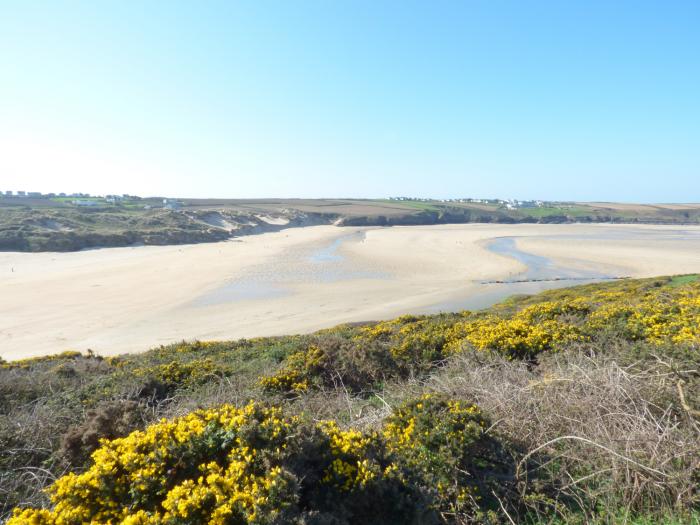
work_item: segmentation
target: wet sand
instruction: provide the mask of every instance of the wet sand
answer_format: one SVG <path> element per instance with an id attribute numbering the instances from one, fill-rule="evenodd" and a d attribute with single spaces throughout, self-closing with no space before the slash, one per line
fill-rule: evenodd
<path id="1" fill-rule="evenodd" d="M 566 278 L 634 277 L 700 272 L 700 227 L 581 225 L 495 225 L 475 224 L 381 228 L 341 228 L 325 226 L 292 229 L 219 243 L 161 247 L 112 248 L 61 254 L 0 252 L 0 356 L 8 360 L 75 349 L 108 354 L 143 351 L 151 347 L 187 339 L 226 339 L 307 332 L 344 322 L 389 318 L 401 314 L 484 307 L 513 293 L 533 293 L 546 288 L 576 283 Z M 534 283 L 493 284 L 488 281 L 538 277 L 561 279 Z"/>

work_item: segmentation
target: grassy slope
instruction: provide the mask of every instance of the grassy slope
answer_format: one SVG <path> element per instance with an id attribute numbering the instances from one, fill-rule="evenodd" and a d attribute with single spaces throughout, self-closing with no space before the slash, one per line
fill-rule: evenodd
<path id="1" fill-rule="evenodd" d="M 239 225 L 236 235 L 269 231 L 271 226 L 264 223 L 258 216 L 269 214 L 289 219 L 292 226 L 312 224 L 370 225 L 423 224 L 480 222 L 629 222 L 679 224 L 700 224 L 700 206 L 675 207 L 653 206 L 592 205 L 563 203 L 541 208 L 506 209 L 502 206 L 485 204 L 346 199 L 259 199 L 252 200 L 182 199 L 183 207 L 177 210 L 160 209 L 162 199 L 128 200 L 116 205 L 104 202 L 98 207 L 82 208 L 71 205 L 69 199 L 29 199 L 0 197 L 0 250 L 33 251 L 69 251 L 98 246 L 124 246 L 136 243 L 149 244 L 175 244 L 216 241 L 229 237 L 231 232 L 213 226 L 206 216 L 217 213 L 227 222 Z M 153 209 L 143 209 L 147 205 Z"/>
<path id="2" fill-rule="evenodd" d="M 28 208 L 0 208 L 0 250 L 31 251 L 72 251 L 90 247 L 113 246 L 124 246 L 136 243 L 153 244 L 171 244 L 220 240 L 228 237 L 223 232 L 215 230 L 205 224 L 195 222 L 182 215 L 160 210 L 136 210 L 128 207 L 87 209 L 67 208 Z"/>
<path id="3" fill-rule="evenodd" d="M 494 426 L 490 433 L 516 461 L 525 461 L 527 476 L 502 482 L 502 501 L 511 515 L 541 523 L 585 522 L 686 523 L 700 502 L 697 487 L 700 476 L 697 409 L 700 405 L 700 329 L 700 280 L 696 275 L 589 285 L 512 299 L 483 312 L 400 318 L 389 322 L 341 326 L 309 335 L 222 342 L 184 343 L 110 359 L 72 354 L 8 363 L 0 371 L 0 516 L 16 504 L 40 504 L 45 501 L 40 489 L 67 469 L 79 471 L 89 464 L 88 456 L 100 437 L 115 438 L 165 417 L 180 416 L 198 408 L 253 400 L 281 405 L 287 414 L 299 414 L 309 420 L 334 419 L 343 427 L 371 432 L 401 405 L 426 393 L 478 404 Z M 420 483 L 430 483 L 419 477 L 412 488 L 425 492 Z"/>

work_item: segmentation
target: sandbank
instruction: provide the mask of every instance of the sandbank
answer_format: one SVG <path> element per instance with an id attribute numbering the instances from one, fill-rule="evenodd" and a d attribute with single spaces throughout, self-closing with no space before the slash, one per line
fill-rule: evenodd
<path id="1" fill-rule="evenodd" d="M 346 322 L 383 319 L 403 314 L 435 311 L 436 305 L 451 305 L 478 295 L 491 302 L 509 294 L 508 284 L 496 287 L 486 281 L 516 279 L 526 268 L 517 259 L 488 251 L 489 240 L 500 237 L 513 237 L 519 249 L 548 258 L 564 268 L 594 269 L 607 275 L 645 276 L 700 272 L 700 227 L 627 226 L 611 225 L 507 225 L 469 224 L 380 228 L 341 228 L 330 226 L 296 228 L 218 243 L 179 246 L 112 248 L 69 253 L 0 253 L 0 356 L 8 360 L 73 350 L 92 350 L 103 355 L 144 351 L 151 347 L 183 340 L 231 339 L 308 332 Z"/>

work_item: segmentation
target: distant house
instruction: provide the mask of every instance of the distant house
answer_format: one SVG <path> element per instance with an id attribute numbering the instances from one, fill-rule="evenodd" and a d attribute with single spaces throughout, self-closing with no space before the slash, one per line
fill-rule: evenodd
<path id="1" fill-rule="evenodd" d="M 13 191 L 11 190 L 7 190 L 9 191 L 5 191 L 4 194 L 6 196 L 11 196 L 13 195 Z"/>
<path id="2" fill-rule="evenodd" d="M 77 199 L 79 200 L 73 200 L 72 203 L 77 206 L 90 207 L 99 205 L 99 203 L 95 201 L 89 200 Z"/>
<path id="3" fill-rule="evenodd" d="M 24 191 L 17 191 L 17 196 L 21 197 L 25 197 L 26 196 L 26 192 Z"/>
<path id="4" fill-rule="evenodd" d="M 180 207 L 180 203 L 172 199 L 163 199 L 163 207 L 167 209 L 177 209 Z"/>
<path id="5" fill-rule="evenodd" d="M 42 197 L 42 193 L 40 192 L 29 192 L 28 195 L 29 197 L 36 198 L 40 198 Z"/>

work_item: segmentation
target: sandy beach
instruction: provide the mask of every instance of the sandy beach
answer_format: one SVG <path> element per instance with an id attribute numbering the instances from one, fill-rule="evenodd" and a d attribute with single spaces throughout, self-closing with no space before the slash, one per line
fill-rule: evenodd
<path id="1" fill-rule="evenodd" d="M 492 251 L 489 244 L 493 238 L 512 238 L 517 249 L 547 261 L 549 275 L 576 271 L 583 275 L 629 276 L 633 277 L 700 272 L 700 228 L 614 225 L 502 225 L 472 224 L 383 228 L 341 228 L 326 226 L 291 229 L 218 243 L 178 246 L 114 248 L 68 253 L 0 253 L 0 356 L 7 360 L 72 350 L 93 350 L 103 355 L 138 351 L 186 339 L 228 339 L 307 332 L 345 322 L 387 318 L 406 313 L 430 312 L 456 305 L 469 307 L 484 306 L 517 290 L 483 282 L 515 279 L 528 269 L 527 261 Z"/>

